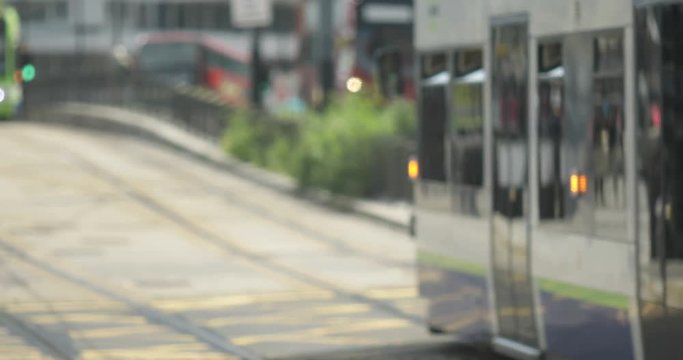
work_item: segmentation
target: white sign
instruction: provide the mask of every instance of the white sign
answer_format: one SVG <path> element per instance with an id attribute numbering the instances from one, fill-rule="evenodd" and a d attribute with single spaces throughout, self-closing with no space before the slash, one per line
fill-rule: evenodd
<path id="1" fill-rule="evenodd" d="M 410 24 L 413 20 L 413 11 L 412 6 L 396 4 L 367 4 L 362 11 L 363 20 L 369 23 L 403 24 Z"/>
<path id="2" fill-rule="evenodd" d="M 272 4 L 272 0 L 231 0 L 231 18 L 233 26 L 240 28 L 248 28 L 269 26 L 272 22 L 273 18 Z"/>

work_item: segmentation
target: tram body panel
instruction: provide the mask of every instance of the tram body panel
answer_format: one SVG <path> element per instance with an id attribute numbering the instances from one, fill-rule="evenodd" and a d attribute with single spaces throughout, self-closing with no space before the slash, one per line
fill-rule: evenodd
<path id="1" fill-rule="evenodd" d="M 631 24 L 633 4 L 632 0 L 612 0 L 606 1 L 584 0 L 528 0 L 524 1 L 514 0 L 486 0 L 488 16 L 495 17 L 519 14 L 528 14 L 530 21 L 529 31 L 531 35 L 540 37 L 582 31 L 593 31 L 608 28 L 622 28 Z"/>
<path id="2" fill-rule="evenodd" d="M 633 245 L 627 243 L 596 239 L 596 238 L 564 233 L 540 228 L 534 232 L 534 272 L 538 281 L 548 349 L 549 353 L 572 359 L 604 359 L 608 358 L 623 359 L 633 358 L 632 333 L 629 310 L 635 274 L 632 261 Z"/>
<path id="3" fill-rule="evenodd" d="M 488 222 L 483 219 L 469 218 L 439 211 L 422 209 L 417 211 L 417 215 L 420 220 L 416 225 L 419 236 L 417 256 L 420 295 L 429 300 L 428 322 L 433 331 L 455 333 L 466 338 L 481 338 L 491 335 L 487 282 L 489 248 L 487 238 L 481 235 L 488 233 Z M 451 229 L 451 231 L 440 231 L 436 229 Z"/>
<path id="4" fill-rule="evenodd" d="M 428 24 L 424 28 L 416 29 L 415 35 L 415 45 L 418 50 L 441 49 L 448 47 L 456 47 L 464 45 L 481 44 L 486 40 L 486 19 L 484 15 L 484 2 L 468 0 L 434 0 L 427 2 L 415 1 L 415 18 L 417 23 Z"/>

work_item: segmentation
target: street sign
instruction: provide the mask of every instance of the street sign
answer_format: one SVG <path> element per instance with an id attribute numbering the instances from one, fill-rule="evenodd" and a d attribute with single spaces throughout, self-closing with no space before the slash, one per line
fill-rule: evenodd
<path id="1" fill-rule="evenodd" d="M 272 23 L 273 17 L 272 0 L 231 0 L 231 18 L 233 26 L 240 28 L 251 28 L 268 26 Z"/>

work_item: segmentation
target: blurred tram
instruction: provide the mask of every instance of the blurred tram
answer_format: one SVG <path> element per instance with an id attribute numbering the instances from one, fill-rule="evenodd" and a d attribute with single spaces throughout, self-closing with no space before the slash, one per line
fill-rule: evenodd
<path id="1" fill-rule="evenodd" d="M 683 359 L 683 110 L 683 0 L 610 0 L 588 1 L 564 0 L 436 0 L 415 2 L 419 133 L 418 173 L 414 185 L 420 292 L 428 301 L 428 325 L 433 332 L 458 334 L 461 339 L 489 342 L 497 352 L 519 359 Z"/>
<path id="2" fill-rule="evenodd" d="M 155 78 L 169 83 L 204 87 L 214 92 L 229 105 L 240 107 L 248 105 L 248 97 L 251 86 L 250 71 L 250 57 L 248 52 L 234 47 L 235 41 L 231 41 L 219 36 L 214 36 L 204 33 L 180 32 L 160 32 L 141 35 L 134 51 L 134 69 L 138 74 Z"/>
<path id="3" fill-rule="evenodd" d="M 21 84 L 24 79 L 24 75 L 22 71 L 23 59 L 19 51 L 21 26 L 19 17 L 16 11 L 13 7 L 4 5 L 0 1 L 0 111 L 0 118 L 6 119 L 13 117 L 16 113 L 23 97 L 23 93 Z"/>

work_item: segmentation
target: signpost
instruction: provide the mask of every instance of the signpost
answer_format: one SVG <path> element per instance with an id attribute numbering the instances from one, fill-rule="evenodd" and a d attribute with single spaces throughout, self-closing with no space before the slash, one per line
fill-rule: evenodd
<path id="1" fill-rule="evenodd" d="M 268 26 L 272 23 L 273 19 L 272 0 L 231 0 L 231 21 L 233 26 L 237 28 L 249 29 L 253 29 L 253 38 L 251 62 L 252 66 L 251 82 L 252 100 L 254 107 L 260 108 L 262 103 L 262 94 L 261 83 L 266 80 L 265 73 L 261 62 L 260 49 L 260 28 Z"/>
<path id="2" fill-rule="evenodd" d="M 234 27 L 241 28 L 255 28 L 269 26 L 272 22 L 273 17 L 272 0 L 231 0 L 231 20 Z"/>

